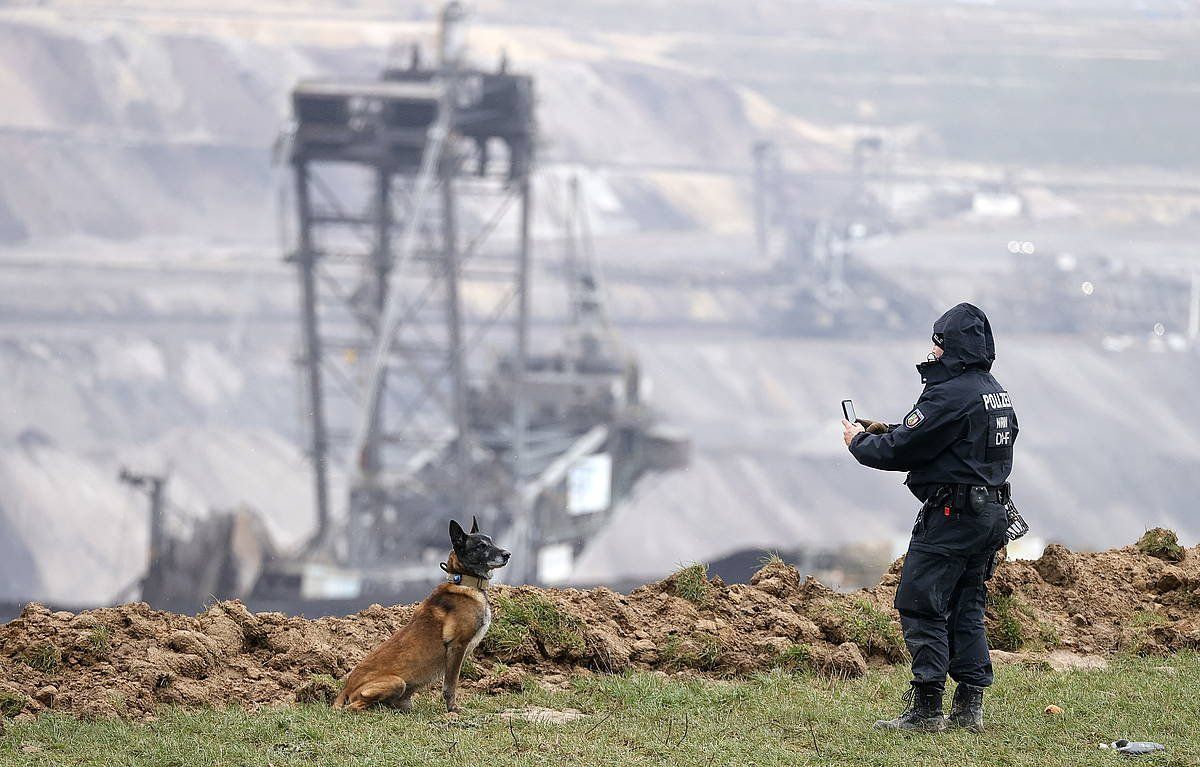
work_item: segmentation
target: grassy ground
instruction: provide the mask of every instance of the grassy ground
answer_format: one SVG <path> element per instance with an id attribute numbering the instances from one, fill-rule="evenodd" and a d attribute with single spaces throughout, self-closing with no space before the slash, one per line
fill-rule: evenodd
<path id="1" fill-rule="evenodd" d="M 1156 740 L 1169 746 L 1167 753 L 1138 759 L 1142 765 L 1200 765 L 1200 655 L 1182 655 L 1167 659 L 1120 659 L 1109 672 L 1058 673 L 1021 666 L 1003 667 L 988 703 L 989 732 L 979 736 L 956 731 L 940 735 L 898 736 L 872 731 L 869 724 L 879 715 L 893 713 L 907 678 L 902 668 L 845 683 L 777 673 L 738 683 L 648 675 L 581 678 L 570 691 L 550 693 L 531 683 L 524 692 L 498 696 L 464 695 L 462 717 L 447 719 L 434 695 L 424 694 L 410 716 L 380 711 L 354 717 L 315 704 L 249 713 L 238 710 L 164 710 L 159 721 L 149 725 L 112 721 L 86 723 L 62 715 L 46 716 L 33 723 L 8 723 L 7 735 L 0 737 L 0 765 L 229 765 L 523 765 L 943 765 L 1123 765 L 1125 757 L 1098 749 L 1097 743 L 1124 737 Z M 503 720 L 500 711 L 531 705 L 578 709 L 591 716 L 562 725 Z M 1062 706 L 1066 713 L 1052 718 L 1041 713 L 1049 702 Z"/>

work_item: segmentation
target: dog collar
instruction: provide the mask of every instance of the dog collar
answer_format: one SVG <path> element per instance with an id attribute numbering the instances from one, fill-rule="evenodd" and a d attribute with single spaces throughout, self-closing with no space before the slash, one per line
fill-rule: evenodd
<path id="1" fill-rule="evenodd" d="M 480 576 L 451 572 L 446 563 L 441 563 L 440 566 L 443 571 L 447 573 L 447 582 L 457 585 L 462 585 L 471 586 L 482 591 L 486 591 L 489 578 Z"/>
<path id="2" fill-rule="evenodd" d="M 455 573 L 447 575 L 447 582 L 457 585 L 473 587 L 483 591 L 487 590 L 489 579 L 477 576 L 460 574 Z"/>

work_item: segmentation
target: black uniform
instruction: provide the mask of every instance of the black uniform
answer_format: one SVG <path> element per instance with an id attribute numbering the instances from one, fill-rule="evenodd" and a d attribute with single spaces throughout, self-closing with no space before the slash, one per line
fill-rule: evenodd
<path id="1" fill-rule="evenodd" d="M 1007 487 L 1018 425 L 1009 395 L 989 372 L 996 355 L 989 321 L 980 309 L 964 302 L 947 311 L 934 325 L 934 340 L 945 350 L 941 359 L 916 366 L 926 387 L 905 420 L 884 434 L 858 434 L 849 447 L 858 462 L 877 469 L 907 471 L 906 485 L 923 504 L 913 531 L 895 600 L 913 665 L 914 682 L 943 690 L 947 673 L 958 682 L 986 688 L 994 680 L 984 625 L 986 580 L 991 577 L 995 554 L 1005 544 Z"/>

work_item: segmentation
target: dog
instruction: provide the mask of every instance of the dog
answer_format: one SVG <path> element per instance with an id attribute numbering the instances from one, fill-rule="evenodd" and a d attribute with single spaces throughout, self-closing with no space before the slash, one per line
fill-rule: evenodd
<path id="1" fill-rule="evenodd" d="M 442 677 L 443 697 L 448 712 L 457 712 L 457 688 L 463 662 L 487 633 L 492 618 L 486 592 L 492 570 L 505 566 L 511 556 L 509 552 L 495 545 L 489 536 L 480 533 L 474 517 L 469 534 L 454 520 L 449 523 L 452 551 L 442 568 L 447 574 L 447 582 L 441 584 L 421 603 L 410 621 L 372 651 L 350 672 L 333 706 L 357 711 L 376 705 L 394 707 L 406 713 L 412 709 L 412 694 Z"/>

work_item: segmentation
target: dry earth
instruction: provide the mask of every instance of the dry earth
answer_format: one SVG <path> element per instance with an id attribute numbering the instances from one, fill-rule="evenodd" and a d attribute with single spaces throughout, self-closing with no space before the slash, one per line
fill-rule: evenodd
<path id="1" fill-rule="evenodd" d="M 725 585 L 696 566 L 624 595 L 602 588 L 586 590 L 498 586 L 489 593 L 496 615 L 492 630 L 465 673 L 467 688 L 485 692 L 520 687 L 529 676 L 549 685 L 563 684 L 571 675 L 640 669 L 734 677 L 778 667 L 836 676 L 859 676 L 872 666 L 899 663 L 906 658 L 891 603 L 900 561 L 873 588 L 848 594 L 835 592 L 777 560 L 766 564 L 748 584 Z M 351 617 L 310 620 L 273 613 L 252 614 L 238 601 L 224 601 L 193 617 L 157 611 L 142 602 L 72 614 L 29 604 L 20 617 L 0 628 L 0 712 L 25 719 L 51 708 L 86 717 L 118 716 L 149 720 L 161 704 L 263 706 L 329 698 L 335 683 L 374 645 L 404 623 L 415 606 L 373 607 Z M 1050 666 L 1125 651 L 1151 655 L 1200 646 L 1200 549 L 1167 548 L 1150 555 L 1142 544 L 1095 553 L 1076 553 L 1052 544 L 1038 561 L 1002 562 L 992 582 L 988 626 L 994 647 L 1021 652 L 1020 659 L 1043 658 Z"/>

